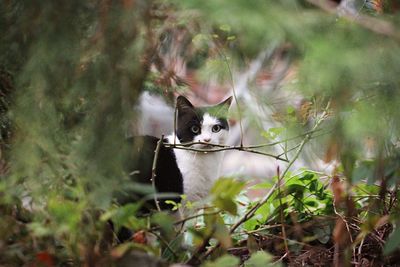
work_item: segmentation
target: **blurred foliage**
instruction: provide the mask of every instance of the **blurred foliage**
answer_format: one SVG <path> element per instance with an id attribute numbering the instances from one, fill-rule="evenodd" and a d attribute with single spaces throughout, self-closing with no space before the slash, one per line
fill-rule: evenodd
<path id="1" fill-rule="evenodd" d="M 247 241 L 244 257 L 225 256 L 205 262 L 203 266 L 235 266 L 249 258 L 244 266 L 267 266 L 272 262 L 266 253 L 247 254 L 269 248 L 262 245 L 264 236 L 254 234 L 259 231 L 267 236 L 284 234 L 279 230 L 262 228 L 277 223 L 289 225 L 293 230 L 301 223 L 306 234 L 293 231 L 286 236 L 295 255 L 307 243 L 330 244 L 335 242 L 349 249 L 347 241 L 339 238 L 349 232 L 354 246 L 368 242 L 379 232 L 384 241 L 395 227 L 384 252 L 392 255 L 400 246 L 398 206 L 400 119 L 397 112 L 400 101 L 400 80 L 399 9 L 397 1 L 355 1 L 358 13 L 375 27 L 366 27 L 362 19 L 349 20 L 346 16 L 329 15 L 308 1 L 298 0 L 270 1 L 261 0 L 199 1 L 154 0 L 94 1 L 5 0 L 0 3 L 0 127 L 0 252 L 0 264 L 8 266 L 44 266 L 111 265 L 134 248 L 174 262 L 187 260 L 201 248 L 220 243 L 222 255 L 229 248 Z M 156 213 L 148 217 L 136 217 L 139 202 L 120 207 L 113 204 L 113 192 L 124 186 L 142 188 L 130 181 L 122 167 L 128 148 L 124 140 L 130 133 L 131 122 L 135 116 L 132 107 L 142 90 L 157 92 L 172 101 L 175 93 L 187 90 L 190 85 L 174 71 L 171 61 L 180 57 L 201 81 L 214 78 L 220 83 L 232 84 L 233 73 L 239 73 L 262 52 L 272 47 L 278 49 L 289 61 L 295 77 L 290 76 L 278 88 L 284 92 L 295 92 L 306 99 L 304 111 L 290 103 L 274 118 L 282 124 L 260 132 L 266 139 L 282 138 L 287 129 L 303 133 L 327 102 L 331 102 L 329 125 L 332 130 L 319 147 L 328 162 L 337 158 L 337 168 L 328 177 L 337 179 L 332 182 L 333 195 L 320 174 L 309 170 L 284 177 L 286 184 L 248 220 L 239 229 L 246 232 L 244 238 L 233 238 L 228 228 L 255 203 L 249 200 L 242 209 L 237 200 L 241 198 L 245 183 L 223 178 L 215 185 L 210 197 L 211 208 L 205 209 L 201 227 L 189 226 L 190 249 L 183 251 L 179 244 L 187 237 L 173 229 L 174 220 L 164 213 Z M 157 224 L 161 233 L 155 244 L 149 245 L 131 242 L 119 245 L 107 243 L 105 229 L 111 220 L 117 229 L 122 227 L 152 232 Z M 319 218 L 335 217 L 349 217 L 350 226 L 358 224 L 360 229 L 348 229 L 331 219 L 325 225 Z M 282 256 L 282 240 L 271 250 Z M 272 184 L 259 184 L 258 188 L 269 188 Z M 261 96 L 262 101 L 274 96 Z"/>

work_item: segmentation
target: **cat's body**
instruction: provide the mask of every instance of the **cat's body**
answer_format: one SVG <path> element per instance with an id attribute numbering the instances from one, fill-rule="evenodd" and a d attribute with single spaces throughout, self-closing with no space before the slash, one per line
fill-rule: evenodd
<path id="1" fill-rule="evenodd" d="M 178 111 L 176 135 L 173 134 L 164 138 L 157 160 L 156 168 L 155 185 L 158 192 L 161 208 L 169 208 L 165 203 L 164 195 L 167 194 L 167 199 L 171 199 L 178 203 L 181 200 L 179 195 L 185 194 L 188 201 L 197 201 L 206 198 L 212 186 L 218 177 L 221 163 L 223 156 L 223 152 L 204 153 L 169 147 L 164 144 L 185 144 L 195 142 L 201 142 L 205 144 L 193 144 L 188 147 L 199 149 L 204 149 L 211 148 L 210 144 L 224 144 L 228 135 L 229 126 L 227 120 L 227 114 L 231 101 L 231 97 L 219 104 L 211 107 L 196 108 L 185 98 L 181 96 L 177 100 L 177 107 Z M 151 183 L 153 159 L 159 138 L 148 136 L 141 137 L 135 137 L 131 139 L 133 149 L 130 157 L 128 160 L 128 168 L 134 181 L 147 184 Z M 144 195 L 131 194 L 127 193 L 118 199 L 121 204 L 139 200 Z M 173 198 L 170 193 L 174 194 Z"/>
<path id="2" fill-rule="evenodd" d="M 177 164 L 183 179 L 183 191 L 186 196 L 188 201 L 197 201 L 205 198 L 219 175 L 220 166 L 223 158 L 223 153 L 207 153 L 207 154 L 179 149 L 173 149 L 176 159 Z M 168 138 L 169 143 L 173 144 L 173 136 Z"/>

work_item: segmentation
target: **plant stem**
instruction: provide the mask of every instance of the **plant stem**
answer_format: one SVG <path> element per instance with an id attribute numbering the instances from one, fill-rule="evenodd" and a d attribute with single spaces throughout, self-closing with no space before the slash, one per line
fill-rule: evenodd
<path id="1" fill-rule="evenodd" d="M 157 191 L 155 183 L 156 176 L 156 172 L 157 164 L 160 148 L 163 142 L 164 136 L 162 135 L 160 140 L 158 140 L 154 156 L 153 160 L 152 169 L 152 176 L 151 178 L 152 186 L 154 190 L 154 199 L 156 207 L 158 211 L 161 211 L 161 209 L 158 202 L 157 195 Z"/>
<path id="2" fill-rule="evenodd" d="M 259 201 L 249 210 L 233 225 L 231 227 L 229 231 L 231 234 L 242 224 L 254 216 L 255 212 L 264 204 L 266 203 L 273 194 L 279 185 L 280 178 L 278 179 L 264 198 Z M 330 106 L 330 102 L 329 100 L 325 109 L 322 114 L 316 122 L 311 132 L 306 135 L 302 141 L 296 153 L 287 166 L 281 176 L 283 179 L 299 156 L 303 149 L 305 145 L 311 138 L 313 133 L 320 125 L 325 119 L 328 113 L 328 110 Z M 206 252 L 202 258 L 203 259 L 207 257 L 213 253 L 218 246 L 219 248 L 219 243 L 212 247 Z"/>

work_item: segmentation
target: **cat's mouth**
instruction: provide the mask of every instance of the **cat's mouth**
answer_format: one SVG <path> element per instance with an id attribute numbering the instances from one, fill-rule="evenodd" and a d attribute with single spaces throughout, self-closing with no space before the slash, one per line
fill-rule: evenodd
<path id="1" fill-rule="evenodd" d="M 197 149 L 212 149 L 214 146 L 210 144 L 195 144 L 191 146 L 194 148 Z"/>

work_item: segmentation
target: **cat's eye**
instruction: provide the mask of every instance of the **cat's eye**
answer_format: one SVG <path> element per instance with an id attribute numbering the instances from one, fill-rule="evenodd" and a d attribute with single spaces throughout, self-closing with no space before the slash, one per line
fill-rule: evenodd
<path id="1" fill-rule="evenodd" d="M 201 131 L 200 130 L 199 126 L 195 125 L 192 125 L 194 126 L 190 126 L 192 127 L 190 128 L 192 133 L 197 134 Z"/>
<path id="2" fill-rule="evenodd" d="M 220 131 L 221 130 L 221 126 L 217 124 L 218 125 L 214 125 L 212 128 L 212 132 L 216 132 L 215 133 Z"/>

